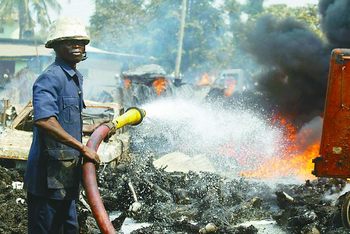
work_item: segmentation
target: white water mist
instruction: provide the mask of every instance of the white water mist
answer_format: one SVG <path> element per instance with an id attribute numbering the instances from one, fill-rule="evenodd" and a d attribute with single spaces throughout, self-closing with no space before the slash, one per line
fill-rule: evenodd
<path id="1" fill-rule="evenodd" d="M 138 139 L 143 138 L 138 146 L 143 147 L 148 144 L 156 154 L 155 157 L 159 157 L 167 153 L 178 151 L 191 155 L 203 154 L 215 162 L 218 167 L 222 166 L 234 174 L 239 174 L 240 171 L 254 168 L 264 161 L 277 155 L 281 151 L 285 144 L 283 141 L 283 131 L 276 127 L 270 125 L 268 120 L 263 116 L 250 110 L 239 108 L 230 109 L 222 108 L 195 100 L 175 98 L 157 100 L 142 107 L 146 110 L 147 116 L 139 127 L 135 128 L 136 134 Z"/>

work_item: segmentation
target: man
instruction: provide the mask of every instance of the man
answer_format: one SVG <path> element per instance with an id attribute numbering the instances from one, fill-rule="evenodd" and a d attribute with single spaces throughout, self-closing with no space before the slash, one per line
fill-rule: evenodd
<path id="1" fill-rule="evenodd" d="M 76 64 L 83 60 L 85 56 L 85 47 L 89 42 L 89 38 L 86 33 L 85 28 L 77 19 L 64 18 L 56 21 L 49 33 L 49 38 L 45 46 L 49 48 L 53 48 L 56 54 L 56 60 L 38 78 L 33 86 L 33 101 L 34 117 L 33 140 L 30 150 L 25 178 L 25 185 L 27 190 L 28 206 L 28 233 L 78 233 L 78 226 L 76 210 L 76 200 L 78 199 L 81 176 L 82 158 L 99 163 L 99 157 L 94 151 L 82 144 L 82 123 L 81 112 L 84 107 L 82 88 L 83 77 L 76 69 Z"/>

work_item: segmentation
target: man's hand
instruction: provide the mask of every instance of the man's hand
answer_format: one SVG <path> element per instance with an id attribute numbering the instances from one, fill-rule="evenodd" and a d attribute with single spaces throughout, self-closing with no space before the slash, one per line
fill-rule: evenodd
<path id="1" fill-rule="evenodd" d="M 83 144 L 82 145 L 82 146 L 80 150 L 83 155 L 83 156 L 92 161 L 96 164 L 98 165 L 100 163 L 100 159 L 97 153 L 93 150 Z"/>
<path id="2" fill-rule="evenodd" d="M 83 156 L 98 165 L 100 161 L 98 154 L 93 150 L 89 148 L 77 140 L 65 131 L 59 123 L 55 117 L 50 117 L 46 119 L 41 119 L 35 122 L 36 125 L 42 129 L 46 131 L 52 136 L 60 142 L 67 145 L 77 149 L 83 154 Z"/>

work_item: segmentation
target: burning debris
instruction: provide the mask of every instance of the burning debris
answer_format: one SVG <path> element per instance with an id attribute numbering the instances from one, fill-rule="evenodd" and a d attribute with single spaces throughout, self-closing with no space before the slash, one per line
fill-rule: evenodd
<path id="1" fill-rule="evenodd" d="M 258 153 L 270 153 L 271 157 L 260 158 L 266 161 L 266 171 L 282 172 L 297 168 L 308 170 L 302 163 L 308 163 L 315 154 L 307 151 L 306 155 L 310 158 L 290 154 L 296 150 L 305 150 L 305 146 L 297 149 L 298 145 L 309 146 L 310 142 L 306 143 L 300 140 L 302 136 L 313 136 L 308 132 L 318 128 L 320 121 L 311 123 L 298 131 L 281 118 L 273 119 L 276 126 L 284 126 L 285 132 L 276 127 L 272 127 L 250 112 L 245 112 L 241 110 L 225 112 L 209 111 L 208 106 L 201 107 L 198 103 L 194 106 L 189 102 L 178 102 L 172 100 L 181 110 L 171 110 L 168 100 L 161 100 L 145 107 L 151 120 L 144 119 L 143 125 L 131 131 L 132 141 L 130 148 L 133 160 L 129 163 L 116 165 L 115 169 L 109 166 L 100 168 L 98 181 L 103 203 L 110 215 L 118 211 L 117 218 L 112 217 L 114 227 L 125 233 L 257 233 L 267 229 L 266 233 L 306 233 L 311 232 L 330 233 L 334 229 L 338 233 L 347 233 L 339 225 L 339 205 L 328 197 L 341 193 L 345 186 L 345 182 L 341 180 L 320 180 L 308 181 L 302 185 L 279 184 L 271 186 L 263 181 L 243 177 L 236 173 L 239 167 L 248 173 L 246 167 L 255 168 L 255 172 L 260 173 L 260 168 L 253 162 L 249 165 L 249 157 Z M 164 140 L 172 143 L 163 149 L 169 151 L 181 147 L 189 154 L 188 163 L 199 165 L 198 159 L 192 154 L 200 148 L 205 153 L 210 152 L 209 159 L 214 160 L 211 166 L 222 170 L 223 166 L 241 162 L 243 166 L 233 167 L 226 167 L 225 175 L 219 175 L 217 171 L 209 172 L 183 172 L 167 170 L 163 167 L 156 169 L 152 155 L 156 158 L 162 155 L 161 151 L 152 151 L 151 145 L 158 150 Z M 79 220 L 82 233 L 99 233 L 99 230 L 86 202 L 86 198 L 83 191 L 79 204 Z M 18 222 L 23 223 L 25 231 L 25 197 L 22 189 L 19 197 L 11 186 L 9 194 L 4 200 L 12 200 L 22 212 Z M 222 140 L 227 138 L 227 134 L 233 138 L 236 146 L 242 146 L 241 158 L 224 157 L 217 147 L 230 150 L 224 153 L 235 155 L 241 151 L 229 148 L 230 144 L 222 144 Z M 289 139 L 290 144 L 273 152 L 266 142 L 274 143 L 278 142 L 277 146 L 283 146 L 278 139 Z M 21 178 L 12 177 L 4 182 L 9 185 L 14 181 L 22 181 Z M 275 152 L 285 152 L 285 158 L 276 157 Z M 137 228 L 135 223 L 129 229 L 125 228 L 131 221 L 140 224 Z M 271 159 L 279 160 L 279 164 L 273 165 Z M 207 131 L 211 129 L 217 129 L 213 131 L 214 137 Z M 262 178 L 261 174 L 248 176 Z M 286 172 L 285 178 L 294 175 Z M 18 227 L 9 226 L 11 231 Z M 320 139 L 316 136 L 308 139 Z M 254 157 L 256 162 L 259 156 Z M 155 137 L 159 133 L 165 133 Z"/>
<path id="2" fill-rule="evenodd" d="M 292 18 L 279 19 L 270 15 L 264 16 L 257 20 L 255 28 L 247 34 L 248 38 L 244 46 L 250 54 L 254 56 L 257 62 L 264 67 L 264 72 L 258 75 L 259 81 L 258 89 L 262 92 L 271 103 L 270 104 L 276 105 L 280 113 L 292 120 L 299 127 L 316 116 L 321 116 L 323 111 L 329 62 L 329 56 L 333 48 L 346 48 L 350 46 L 348 38 L 350 34 L 348 13 L 350 8 L 350 3 L 346 0 L 320 0 L 318 5 L 321 18 L 321 28 L 327 40 L 323 40 L 309 29 L 304 23 Z"/>
<path id="3" fill-rule="evenodd" d="M 262 76 L 259 93 L 252 92 L 238 95 L 236 90 L 245 90 L 245 86 L 230 72 L 230 79 L 222 79 L 222 87 L 212 92 L 214 96 L 232 97 L 229 101 L 219 104 L 213 101 L 219 108 L 214 109 L 209 105 L 169 99 L 161 99 L 148 105 L 152 119 L 138 130 L 133 132 L 131 148 L 134 160 L 130 163 L 100 168 L 98 182 L 104 205 L 109 213 L 114 227 L 125 233 L 265 233 L 290 233 L 349 233 L 341 227 L 340 217 L 342 196 L 337 202 L 336 198 L 347 191 L 346 181 L 335 179 L 315 179 L 310 173 L 313 167 L 311 159 L 318 155 L 321 119 L 317 118 L 307 126 L 303 124 L 322 112 L 325 94 L 329 46 L 348 46 L 346 26 L 349 22 L 342 16 L 348 12 L 349 4 L 344 0 L 321 0 L 319 5 L 322 18 L 322 27 L 329 40 L 327 45 L 303 24 L 292 19 L 278 20 L 270 16 L 262 17 L 248 37 L 247 49 L 257 57 L 257 61 L 269 68 Z M 26 233 L 26 198 L 21 186 L 22 177 L 16 172 L 0 167 L 0 198 L 3 212 L 0 217 L 0 232 Z M 154 99 L 173 91 L 172 82 L 163 71 L 143 71 L 123 72 L 123 98 L 131 103 L 140 103 L 147 98 Z M 198 165 L 199 159 L 205 158 L 210 166 L 210 172 L 180 171 L 163 167 L 156 168 L 153 158 L 157 159 L 178 149 L 183 151 L 188 163 Z M 92 216 L 83 191 L 79 203 L 79 221 L 82 233 L 99 233 L 98 227 Z M 273 100 L 279 111 L 267 117 L 256 113 L 254 109 L 264 109 L 256 99 Z M 275 177 L 287 179 L 296 177 L 300 180 L 311 179 L 302 184 L 280 184 L 267 180 Z M 129 219 L 143 225 L 128 231 L 124 228 Z M 213 82 L 207 74 L 199 83 L 204 86 Z M 242 103 L 236 100 L 241 97 L 247 99 Z M 293 125 L 283 117 L 293 120 Z M 335 33 L 339 28 L 341 33 Z"/>
<path id="4" fill-rule="evenodd" d="M 148 64 L 126 71 L 121 74 L 120 81 L 122 83 L 118 90 L 119 101 L 121 101 L 123 105 L 127 106 L 131 106 L 138 105 L 148 102 L 161 96 L 169 96 L 173 94 L 173 82 L 162 67 L 156 64 Z"/>
<path id="5" fill-rule="evenodd" d="M 134 160 L 129 164 L 120 164 L 114 170 L 108 166 L 99 170 L 99 186 L 104 204 L 110 214 L 119 211 L 118 218 L 112 220 L 114 227 L 125 233 L 131 233 L 124 228 L 130 219 L 145 225 L 133 229 L 133 233 L 256 233 L 263 228 L 270 230 L 270 233 L 297 233 L 301 230 L 311 230 L 328 231 L 338 227 L 334 222 L 322 222 L 336 215 L 339 207 L 323 198 L 332 193 L 341 191 L 344 186 L 342 180 L 334 187 L 327 187 L 328 180 L 300 185 L 286 185 L 270 186 L 264 182 L 239 176 L 239 169 L 245 171 L 249 168 L 259 171 L 258 165 L 264 166 L 266 161 L 266 170 L 282 172 L 289 167 L 294 170 L 299 167 L 303 170 L 309 170 L 302 163 L 308 163 L 315 154 L 306 151 L 307 158 L 290 154 L 297 149 L 299 137 L 311 134 L 303 134 L 282 118 L 265 120 L 250 110 L 235 109 L 225 110 L 212 109 L 207 105 L 172 99 L 163 99 L 145 106 L 150 119 L 145 119 L 142 125 L 131 132 L 132 140 L 130 147 Z M 223 169 L 225 176 L 210 172 L 170 172 L 164 168 L 156 169 L 153 164 L 152 154 L 156 158 L 175 149 L 183 149 L 190 157 L 188 162 L 197 165 L 193 154 L 200 149 L 211 159 L 215 168 Z M 86 203 L 86 199 L 83 194 L 79 204 L 79 220 L 82 233 L 99 233 L 98 228 Z M 270 160 L 280 160 L 273 168 Z M 277 157 L 277 152 L 283 152 L 285 158 Z M 287 146 L 281 139 L 289 139 Z M 287 173 L 282 175 L 286 177 L 294 174 Z M 260 175 L 256 176 L 250 175 L 250 177 L 264 177 Z M 323 210 L 331 211 L 327 215 Z M 281 126 L 288 131 L 281 131 Z M 171 106 L 179 106 L 176 110 Z M 310 194 L 318 194 L 311 198 Z M 288 221 L 291 217 L 295 221 Z M 223 142 L 228 139 L 233 141 Z"/>

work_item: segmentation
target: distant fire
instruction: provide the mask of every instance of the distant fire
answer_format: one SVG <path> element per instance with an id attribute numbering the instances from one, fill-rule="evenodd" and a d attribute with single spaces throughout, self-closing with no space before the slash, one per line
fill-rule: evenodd
<path id="1" fill-rule="evenodd" d="M 224 94 L 226 97 L 230 97 L 233 93 L 235 89 L 237 82 L 236 80 L 227 80 L 226 83 L 226 87 L 224 91 Z"/>
<path id="2" fill-rule="evenodd" d="M 313 179 L 316 177 L 311 174 L 313 167 L 312 159 L 318 156 L 320 143 L 319 140 L 306 144 L 308 140 L 307 138 L 310 134 L 311 129 L 307 129 L 303 134 L 298 134 L 296 128 L 290 123 L 286 119 L 277 117 L 279 118 L 275 118 L 273 122 L 282 126 L 284 130 L 285 136 L 285 140 L 287 144 L 283 151 L 278 155 L 261 163 L 255 170 L 245 171 L 241 173 L 244 177 L 265 178 L 275 178 L 296 177 L 302 179 Z"/>
<path id="3" fill-rule="evenodd" d="M 213 79 L 210 77 L 208 73 L 204 73 L 201 78 L 197 83 L 197 86 L 208 86 L 212 84 L 213 83 Z"/>
<path id="4" fill-rule="evenodd" d="M 129 89 L 130 88 L 132 83 L 130 79 L 124 79 L 124 85 L 125 89 Z"/>
<path id="5" fill-rule="evenodd" d="M 166 90 L 167 86 L 167 80 L 164 78 L 159 78 L 155 80 L 154 80 L 152 84 L 152 86 L 153 86 L 155 90 L 157 95 L 159 96 Z"/>

